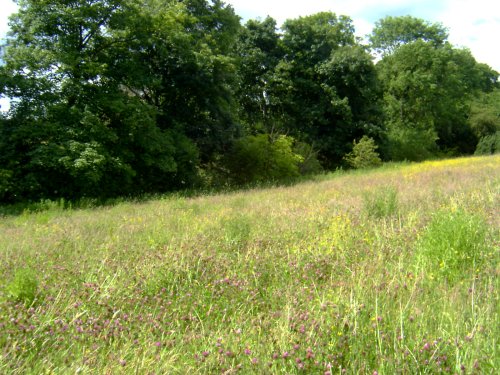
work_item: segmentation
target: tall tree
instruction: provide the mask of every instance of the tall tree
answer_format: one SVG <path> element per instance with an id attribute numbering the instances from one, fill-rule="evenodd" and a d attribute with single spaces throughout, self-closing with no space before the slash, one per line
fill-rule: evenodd
<path id="1" fill-rule="evenodd" d="M 284 110 L 287 115 L 286 129 L 297 137 L 318 147 L 323 165 L 327 167 L 333 167 L 341 162 L 342 158 L 352 147 L 352 140 L 365 134 L 376 131 L 376 119 L 373 115 L 374 105 L 377 101 L 376 76 L 371 57 L 364 48 L 359 45 L 354 35 L 354 30 L 351 19 L 328 12 L 286 21 L 283 27 L 283 41 L 285 56 L 276 69 L 276 77 L 271 90 L 280 97 Z"/>
<path id="2" fill-rule="evenodd" d="M 375 26 L 369 38 L 370 44 L 373 49 L 384 56 L 392 53 L 401 46 L 419 40 L 432 43 L 436 46 L 441 45 L 448 39 L 447 29 L 440 24 L 436 23 L 432 24 L 424 20 L 410 16 L 404 16 L 396 17 L 388 16 L 375 23 Z"/>
<path id="3" fill-rule="evenodd" d="M 485 74 L 484 67 L 477 63 L 469 51 L 454 48 L 448 43 L 438 46 L 431 42 L 418 40 L 399 47 L 390 55 L 384 57 L 377 66 L 384 89 L 384 105 L 389 135 L 392 145 L 392 156 L 397 159 L 421 160 L 441 151 L 461 153 L 472 153 L 478 141 L 467 122 L 469 108 L 468 97 L 490 86 L 494 73 Z"/>
<path id="4" fill-rule="evenodd" d="M 1 94 L 13 99 L 12 111 L 1 122 L 0 158 L 11 181 L 11 192 L 4 194 L 4 199 L 59 197 L 104 196 L 152 191 L 162 191 L 183 186 L 194 178 L 198 164 L 198 156 L 209 157 L 218 144 L 224 144 L 234 124 L 231 113 L 233 65 L 230 53 L 239 22 L 232 9 L 219 1 L 208 2 L 201 0 L 184 1 L 128 0 L 36 0 L 21 0 L 19 12 L 11 19 L 12 30 L 4 48 L 5 65 L 1 69 Z"/>
<path id="5" fill-rule="evenodd" d="M 280 35 L 277 31 L 276 21 L 270 17 L 263 20 L 249 20 L 241 30 L 239 37 L 237 49 L 239 61 L 238 70 L 240 79 L 237 93 L 241 111 L 240 118 L 245 122 L 250 131 L 257 130 L 270 132 L 282 122 L 283 113 L 279 104 L 279 98 L 271 92 L 272 85 L 275 78 L 275 69 L 284 56 L 284 52 Z"/>

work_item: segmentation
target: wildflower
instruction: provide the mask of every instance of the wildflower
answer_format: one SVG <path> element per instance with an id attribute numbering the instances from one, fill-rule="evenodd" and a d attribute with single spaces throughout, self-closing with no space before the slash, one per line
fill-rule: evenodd
<path id="1" fill-rule="evenodd" d="M 251 350 L 247 348 L 244 350 L 244 352 L 246 355 L 250 355 L 251 354 Z"/>

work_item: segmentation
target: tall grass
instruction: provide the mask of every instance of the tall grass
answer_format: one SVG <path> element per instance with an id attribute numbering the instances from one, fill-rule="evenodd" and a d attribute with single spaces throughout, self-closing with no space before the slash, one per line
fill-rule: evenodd
<path id="1" fill-rule="evenodd" d="M 338 173 L 294 186 L 258 189 L 192 198 L 177 196 L 88 208 L 53 207 L 0 217 L 0 304 L 0 373 L 182 373 L 341 373 L 497 373 L 500 367 L 498 350 L 499 196 L 500 156 L 493 156 L 394 166 L 365 172 Z"/>

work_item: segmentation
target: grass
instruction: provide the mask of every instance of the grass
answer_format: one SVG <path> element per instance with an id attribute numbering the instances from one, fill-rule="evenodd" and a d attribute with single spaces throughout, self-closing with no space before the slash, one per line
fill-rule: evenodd
<path id="1" fill-rule="evenodd" d="M 498 300 L 500 155 L 391 166 L 363 172 L 335 174 L 297 185 L 190 198 L 173 196 L 142 202 L 119 202 L 111 206 L 65 209 L 67 205 L 46 203 L 47 208 L 0 217 L 0 293 L 0 374 L 76 373 L 240 373 L 332 374 L 497 373 L 499 369 L 498 336 L 499 307 Z"/>

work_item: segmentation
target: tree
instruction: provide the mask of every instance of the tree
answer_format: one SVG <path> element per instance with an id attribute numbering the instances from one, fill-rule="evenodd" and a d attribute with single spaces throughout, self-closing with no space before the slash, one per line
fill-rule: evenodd
<path id="1" fill-rule="evenodd" d="M 279 98 L 271 91 L 275 77 L 275 69 L 284 56 L 280 35 L 277 31 L 276 21 L 269 16 L 262 21 L 249 20 L 241 30 L 237 46 L 237 50 L 239 62 L 238 66 L 239 84 L 237 95 L 241 109 L 239 118 L 245 122 L 249 132 L 256 130 L 267 132 L 273 132 L 282 121 L 282 111 L 279 104 Z"/>
<path id="2" fill-rule="evenodd" d="M 475 136 L 479 139 L 483 137 L 492 135 L 499 131 L 500 131 L 500 87 L 492 91 L 485 93 L 481 93 L 472 97 L 469 103 L 470 107 L 468 122 Z"/>
<path id="3" fill-rule="evenodd" d="M 20 10 L 11 20 L 12 30 L 3 49 L 5 65 L 0 70 L 1 94 L 13 99 L 12 111 L 0 122 L 0 161 L 8 183 L 2 183 L 5 199 L 56 197 L 108 196 L 161 191 L 182 187 L 194 182 L 199 161 L 209 159 L 213 153 L 228 145 L 234 132 L 232 83 L 234 79 L 233 58 L 230 54 L 239 22 L 233 10 L 219 1 L 208 2 L 203 0 L 184 1 L 94 0 L 90 1 L 70 0 L 25 0 L 19 2 Z"/>
<path id="4" fill-rule="evenodd" d="M 371 48 L 384 56 L 395 52 L 400 47 L 405 44 L 411 43 L 420 40 L 431 43 L 436 46 L 441 45 L 447 40 L 448 36 L 447 30 L 440 24 L 432 24 L 421 19 L 410 16 L 404 16 L 396 17 L 388 16 L 375 23 L 375 26 L 369 38 Z"/>
<path id="5" fill-rule="evenodd" d="M 266 134 L 259 134 L 243 137 L 235 142 L 232 150 L 227 156 L 227 165 L 235 182 L 241 184 L 256 182 L 275 181 L 291 179 L 299 176 L 299 168 L 304 159 L 293 151 L 293 138 L 284 135 L 280 135 L 274 138 Z"/>
<path id="6" fill-rule="evenodd" d="M 466 153 L 473 153 L 477 139 L 467 121 L 469 108 L 468 101 L 471 96 L 483 91 L 491 90 L 498 74 L 482 64 L 478 64 L 468 50 L 455 48 L 443 40 L 445 36 L 443 28 L 436 25 L 430 25 L 424 21 L 406 17 L 385 19 L 378 23 L 371 38 L 390 51 L 376 66 L 384 89 L 384 109 L 392 158 L 400 159 L 421 160 L 439 152 Z M 381 35 L 385 44 L 380 42 Z"/>
<path id="7" fill-rule="evenodd" d="M 276 96 L 286 116 L 284 120 L 286 131 L 298 139 L 312 144 L 319 149 L 319 156 L 323 165 L 329 168 L 341 163 L 343 155 L 350 149 L 352 140 L 366 133 L 375 132 L 377 127 L 374 111 L 377 102 L 376 75 L 370 56 L 356 41 L 351 20 L 347 17 L 325 12 L 310 16 L 286 21 L 283 27 L 283 46 L 286 56 L 277 64 L 270 92 Z"/>
<path id="8" fill-rule="evenodd" d="M 348 164 L 348 165 L 356 169 L 375 167 L 379 166 L 382 163 L 378 153 L 375 151 L 378 147 L 373 139 L 364 135 L 358 142 L 354 141 L 353 144 L 353 150 L 343 158 Z"/>

